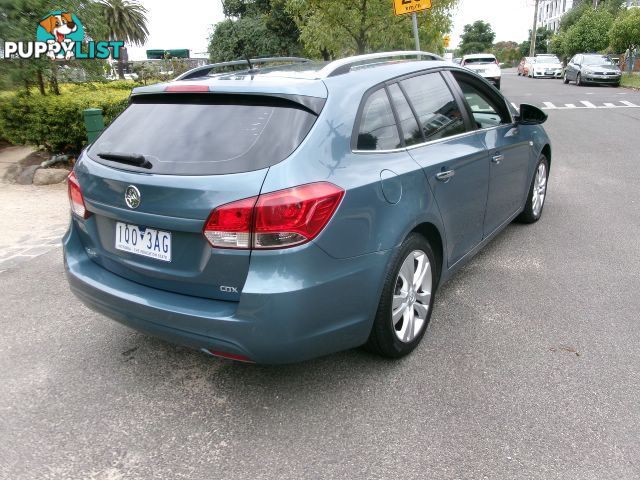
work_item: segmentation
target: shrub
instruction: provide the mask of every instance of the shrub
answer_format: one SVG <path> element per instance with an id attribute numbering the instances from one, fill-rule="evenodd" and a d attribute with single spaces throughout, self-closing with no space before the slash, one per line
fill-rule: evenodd
<path id="1" fill-rule="evenodd" d="M 88 108 L 99 108 L 103 110 L 105 124 L 110 123 L 127 105 L 129 94 L 134 84 L 130 82 L 113 82 L 109 84 L 73 84 L 61 86 L 61 96 L 51 95 L 44 96 L 37 94 L 27 95 L 23 92 L 3 92 L 0 96 L 0 137 L 16 144 L 28 144 L 42 146 L 52 152 L 79 153 L 87 141 L 82 111 Z"/>

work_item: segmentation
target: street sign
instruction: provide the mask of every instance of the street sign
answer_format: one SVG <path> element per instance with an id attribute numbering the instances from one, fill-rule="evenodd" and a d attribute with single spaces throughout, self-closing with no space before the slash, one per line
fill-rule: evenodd
<path id="1" fill-rule="evenodd" d="M 394 0 L 394 12 L 396 16 L 414 13 L 432 8 L 432 0 Z"/>

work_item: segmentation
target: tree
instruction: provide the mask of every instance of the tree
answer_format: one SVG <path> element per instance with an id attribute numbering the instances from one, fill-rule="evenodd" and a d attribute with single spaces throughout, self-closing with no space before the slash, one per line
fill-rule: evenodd
<path id="1" fill-rule="evenodd" d="M 553 34 L 552 32 L 544 27 L 538 27 L 536 34 L 536 46 L 534 54 L 543 54 L 549 52 L 549 44 Z M 522 57 L 528 57 L 530 54 L 530 47 L 531 43 L 529 39 L 520 44 L 519 49 Z M 529 38 L 533 37 L 532 36 L 532 30 L 529 30 Z"/>
<path id="2" fill-rule="evenodd" d="M 640 45 L 640 9 L 631 9 L 621 14 L 614 22 L 609 34 L 610 44 L 611 48 L 618 53 L 623 52 L 632 45 Z"/>
<path id="3" fill-rule="evenodd" d="M 490 24 L 481 20 L 479 20 L 471 24 L 464 25 L 464 30 L 461 39 L 460 50 L 462 54 L 480 53 L 485 52 L 490 50 L 496 35 Z"/>
<path id="4" fill-rule="evenodd" d="M 559 32 L 564 32 L 568 31 L 571 27 L 577 23 L 585 12 L 592 10 L 591 2 L 583 2 L 581 3 L 574 4 L 574 6 L 562 16 L 559 27 Z"/>
<path id="5" fill-rule="evenodd" d="M 554 35 L 553 35 L 549 43 L 548 51 L 555 54 L 562 60 L 566 60 L 569 55 L 566 52 L 565 41 L 566 43 L 566 32 L 561 31 Z"/>
<path id="6" fill-rule="evenodd" d="M 499 61 L 499 62 L 503 63 L 512 64 L 516 62 L 520 59 L 520 55 L 519 44 L 515 42 L 511 41 L 502 41 L 496 43 L 493 48 L 493 52 Z"/>
<path id="7" fill-rule="evenodd" d="M 314 56 L 320 55 L 326 60 L 336 56 L 399 49 L 414 49 L 411 17 L 407 15 L 396 17 L 393 13 L 392 3 L 388 0 L 287 0 L 287 9 L 293 16 L 301 32 L 301 39 L 307 51 Z M 451 29 L 451 10 L 459 0 L 440 0 L 433 3 L 433 8 L 427 11 L 418 13 L 419 25 L 419 34 L 422 49 L 440 52 L 444 51 L 443 36 Z"/>
<path id="8" fill-rule="evenodd" d="M 146 43 L 149 34 L 147 26 L 146 9 L 135 0 L 100 0 L 97 4 L 97 12 L 101 19 L 110 41 L 122 41 L 139 45 Z M 124 70 L 122 60 L 122 56 L 118 60 L 118 73 L 120 78 L 124 80 Z"/>
<path id="9" fill-rule="evenodd" d="M 571 56 L 580 52 L 596 52 L 601 51 L 607 48 L 609 44 L 609 32 L 614 20 L 614 16 L 605 9 L 587 10 L 574 25 L 570 27 L 566 33 L 563 43 L 566 55 Z"/>
<path id="10" fill-rule="evenodd" d="M 223 9 L 227 18 L 216 25 L 209 42 L 209 52 L 211 60 L 215 62 L 232 60 L 240 58 L 272 56 L 289 56 L 301 54 L 302 47 L 299 39 L 300 33 L 293 19 L 285 9 L 285 0 L 225 0 L 223 4 Z"/>

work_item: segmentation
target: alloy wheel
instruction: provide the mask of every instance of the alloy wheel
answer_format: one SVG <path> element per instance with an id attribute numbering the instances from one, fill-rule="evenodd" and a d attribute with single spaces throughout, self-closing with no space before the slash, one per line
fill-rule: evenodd
<path id="1" fill-rule="evenodd" d="M 396 337 L 403 343 L 410 343 L 419 335 L 428 317 L 432 288 L 432 268 L 427 254 L 421 250 L 414 250 L 406 258 L 401 267 L 396 279 L 393 297 L 391 316 Z"/>
<path id="2" fill-rule="evenodd" d="M 540 215 L 544 202 L 546 194 L 547 179 L 546 168 L 545 163 L 540 163 L 537 169 L 536 175 L 534 183 L 533 193 L 532 200 L 532 210 L 535 217 L 537 217 Z"/>

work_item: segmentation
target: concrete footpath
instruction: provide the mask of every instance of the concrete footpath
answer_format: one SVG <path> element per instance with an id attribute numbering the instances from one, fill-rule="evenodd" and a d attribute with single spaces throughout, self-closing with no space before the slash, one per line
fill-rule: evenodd
<path id="1" fill-rule="evenodd" d="M 33 151 L 28 147 L 10 147 L 0 150 L 0 274 L 9 269 L 59 247 L 61 238 L 67 227 L 69 219 L 69 206 L 66 190 L 66 183 L 46 186 L 22 185 L 8 183 L 4 178 L 6 173 L 20 161 Z"/>

